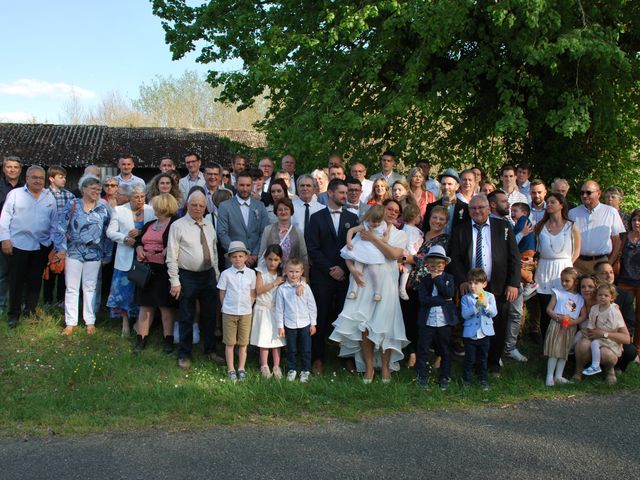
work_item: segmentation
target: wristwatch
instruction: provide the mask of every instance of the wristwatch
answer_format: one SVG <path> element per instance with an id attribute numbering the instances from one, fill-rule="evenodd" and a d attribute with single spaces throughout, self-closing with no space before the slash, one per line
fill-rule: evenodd
<path id="1" fill-rule="evenodd" d="M 609 335 L 608 332 L 604 332 L 603 334 L 603 338 L 606 339 L 608 339 Z"/>

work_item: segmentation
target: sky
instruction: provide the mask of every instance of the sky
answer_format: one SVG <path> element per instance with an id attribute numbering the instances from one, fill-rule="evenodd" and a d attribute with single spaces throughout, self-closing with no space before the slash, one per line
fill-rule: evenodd
<path id="1" fill-rule="evenodd" d="M 64 116 L 65 106 L 74 93 L 85 108 L 90 108 L 111 91 L 118 91 L 129 98 L 136 98 L 140 84 L 148 83 L 157 75 L 178 77 L 186 70 L 205 72 L 210 68 L 196 63 L 194 53 L 177 61 L 172 61 L 171 52 L 165 42 L 160 19 L 152 15 L 151 2 L 146 0 L 0 0 L 0 122 L 14 122 L 29 121 L 34 117 L 37 122 L 59 123 Z M 238 68 L 236 64 L 216 65 L 218 69 Z"/>

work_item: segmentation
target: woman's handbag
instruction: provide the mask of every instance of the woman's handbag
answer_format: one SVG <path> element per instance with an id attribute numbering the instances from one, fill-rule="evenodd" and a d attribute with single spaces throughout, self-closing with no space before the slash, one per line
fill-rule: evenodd
<path id="1" fill-rule="evenodd" d="M 146 263 L 140 262 L 134 258 L 131 269 L 127 273 L 127 278 L 139 288 L 145 288 L 149 283 L 152 273 L 150 265 Z"/>

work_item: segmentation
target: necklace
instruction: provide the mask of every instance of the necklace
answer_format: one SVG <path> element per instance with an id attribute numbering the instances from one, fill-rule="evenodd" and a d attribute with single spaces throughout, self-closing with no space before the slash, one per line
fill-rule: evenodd
<path id="1" fill-rule="evenodd" d="M 157 219 L 152 228 L 155 231 L 159 231 L 163 229 L 168 223 L 168 221 L 163 223 L 160 223 Z"/>
<path id="2" fill-rule="evenodd" d="M 545 227 L 549 233 L 549 245 L 553 253 L 557 254 L 561 254 L 565 250 L 566 242 L 566 231 L 562 232 L 562 231 L 563 230 L 558 231 L 554 236 L 549 229 L 547 225 Z M 562 233 L 562 243 L 559 249 L 555 248 L 553 240 L 561 233 Z"/>

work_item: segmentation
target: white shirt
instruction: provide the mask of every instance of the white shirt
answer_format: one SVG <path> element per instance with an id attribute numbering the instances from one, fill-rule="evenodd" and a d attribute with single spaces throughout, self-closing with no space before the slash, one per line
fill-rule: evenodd
<path id="1" fill-rule="evenodd" d="M 251 197 L 247 198 L 246 200 L 241 198 L 237 195 L 235 197 L 240 206 L 240 210 L 242 215 L 245 226 L 248 226 L 249 217 L 250 209 Z"/>
<path id="2" fill-rule="evenodd" d="M 57 223 L 57 210 L 56 201 L 52 193 L 47 189 L 43 189 L 36 199 L 26 185 L 13 189 L 7 194 L 0 218 L 0 241 L 11 240 L 13 246 L 21 250 L 30 251 L 37 251 L 43 246 L 50 246 Z"/>
<path id="3" fill-rule="evenodd" d="M 292 201 L 294 208 L 294 213 L 291 220 L 292 224 L 298 228 L 304 236 L 304 224 L 305 214 L 306 208 L 305 203 L 309 203 L 309 216 L 327 207 L 324 205 L 320 204 L 317 200 L 313 199 L 308 202 L 305 202 L 298 197 Z"/>
<path id="4" fill-rule="evenodd" d="M 569 211 L 569 219 L 575 222 L 580 230 L 581 244 L 580 255 L 593 256 L 610 255 L 612 248 L 611 236 L 617 236 L 626 230 L 618 212 L 612 207 L 599 202 L 594 209 L 590 211 L 583 205 L 574 208 Z"/>
<path id="5" fill-rule="evenodd" d="M 540 208 L 536 208 L 532 203 L 530 203 L 530 207 L 531 209 L 529 217 L 533 225 L 534 225 L 540 221 L 544 215 L 544 214 L 546 210 L 546 202 L 545 200 Z"/>
<path id="6" fill-rule="evenodd" d="M 491 237 L 490 218 L 488 218 L 482 230 L 482 249 L 483 269 L 487 276 L 487 280 L 491 279 L 492 264 L 491 249 Z M 477 235 L 476 222 L 472 220 L 472 249 L 471 268 L 475 268 L 476 264 L 476 249 Z"/>
<path id="7" fill-rule="evenodd" d="M 304 328 L 309 325 L 316 325 L 317 309 L 313 295 L 308 284 L 304 284 L 304 292 L 300 297 L 296 293 L 297 285 L 290 284 L 289 281 L 285 281 L 276 291 L 275 306 L 275 317 L 278 329 L 284 327 L 292 329 Z"/>
<path id="8" fill-rule="evenodd" d="M 432 306 L 429 311 L 429 315 L 426 322 L 426 325 L 432 327 L 442 327 L 447 325 L 447 323 L 441 306 Z M 434 284 L 432 292 L 432 296 L 438 296 L 438 291 L 436 285 Z"/>
<path id="9" fill-rule="evenodd" d="M 146 183 L 143 179 L 132 174 L 130 178 L 126 180 L 120 175 L 122 174 L 118 174 L 115 178 L 118 179 L 119 186 L 125 185 L 129 185 L 132 186 L 138 184 L 144 187 L 146 187 Z"/>
<path id="10" fill-rule="evenodd" d="M 330 209 L 329 209 L 335 232 L 338 234 L 339 226 L 339 222 L 342 210 L 342 207 L 339 208 L 334 210 Z M 334 212 L 341 212 L 339 213 L 332 213 Z"/>
<path id="11" fill-rule="evenodd" d="M 223 313 L 231 315 L 247 315 L 252 313 L 251 290 L 255 290 L 256 286 L 256 275 L 254 270 L 246 267 L 240 270 L 233 266 L 223 271 L 220 276 L 217 286 L 218 290 L 225 291 L 224 301 L 221 309 Z"/>
<path id="12" fill-rule="evenodd" d="M 362 191 L 360 199 L 365 202 L 370 197 L 373 187 L 373 181 L 372 181 L 368 179 L 363 179 L 365 180 L 361 180 Z"/>
<path id="13" fill-rule="evenodd" d="M 524 203 L 528 204 L 530 202 L 529 201 L 526 196 L 519 191 L 517 187 L 510 193 L 507 193 L 504 189 L 500 190 L 502 191 L 507 195 L 507 199 L 510 207 L 515 203 Z"/>
<path id="14" fill-rule="evenodd" d="M 191 178 L 191 174 L 188 174 L 184 177 L 180 179 L 179 184 L 179 188 L 183 195 L 184 202 L 186 203 L 188 194 L 190 190 L 193 186 L 202 186 L 206 191 L 206 182 L 203 173 L 199 171 L 196 179 Z"/>
<path id="15" fill-rule="evenodd" d="M 433 194 L 435 199 L 438 199 L 440 195 L 440 184 L 437 180 L 430 178 L 425 181 L 425 190 L 429 191 Z"/>

